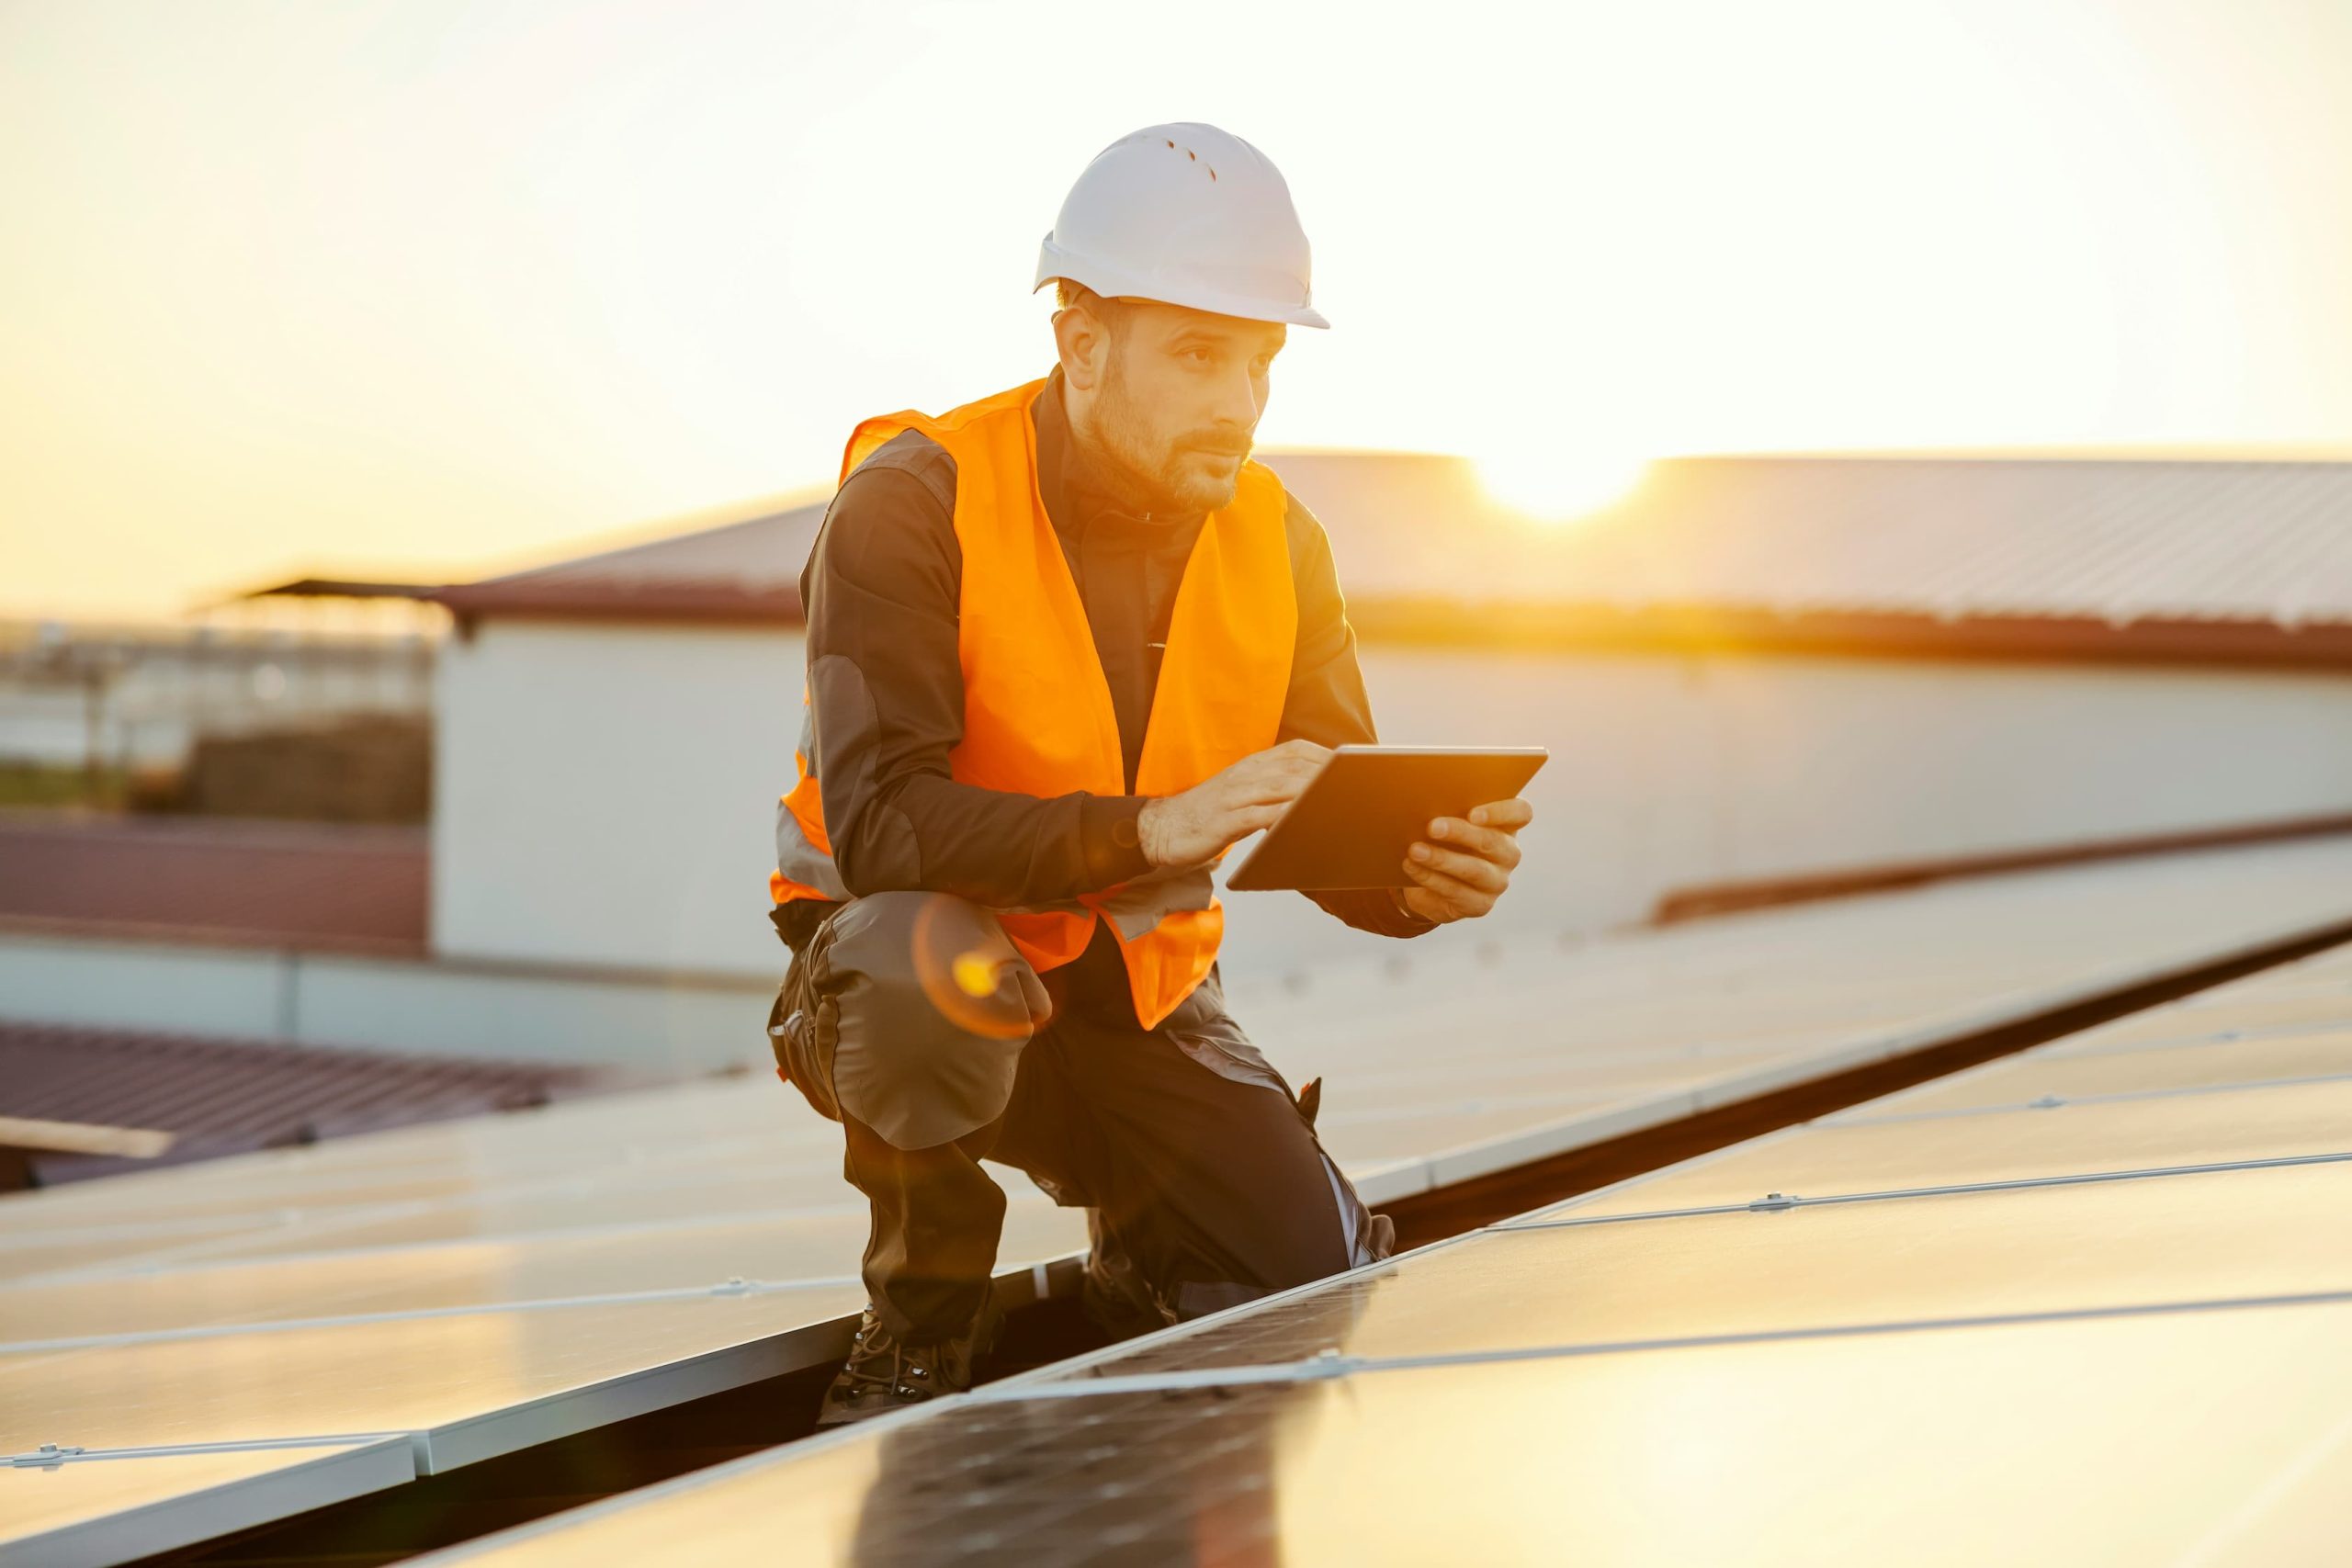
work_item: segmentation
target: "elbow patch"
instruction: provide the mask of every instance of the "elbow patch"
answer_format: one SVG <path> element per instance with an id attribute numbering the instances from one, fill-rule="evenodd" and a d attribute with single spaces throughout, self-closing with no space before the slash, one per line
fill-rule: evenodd
<path id="1" fill-rule="evenodd" d="M 821 791 L 834 863 L 842 882 L 851 893 L 918 886 L 922 876 L 920 848 L 903 814 L 877 802 L 877 759 L 882 725 L 870 685 L 859 667 L 844 655 L 828 654 L 812 660 L 808 668 L 810 710 L 815 724 Z"/>

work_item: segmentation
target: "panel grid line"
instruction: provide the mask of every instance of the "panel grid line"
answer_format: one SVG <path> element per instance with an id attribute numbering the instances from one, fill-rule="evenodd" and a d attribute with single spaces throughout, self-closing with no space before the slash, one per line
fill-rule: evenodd
<path id="1" fill-rule="evenodd" d="M 956 1399 L 976 1403 L 1001 1403 L 1141 1393 L 1173 1393 L 1250 1384 L 1308 1382 L 1377 1372 L 1711 1348 L 1717 1348 L 2234 1311 L 2352 1304 L 2352 1289 L 2313 1292 L 2143 1303 L 1749 1331 L 1725 1334 L 1486 1349 L 1392 1357 L 1351 1357 L 1335 1350 L 1293 1362 L 1182 1370 L 1037 1383 L 1016 1387 L 1007 1383 L 985 1385 Z"/>
<path id="2" fill-rule="evenodd" d="M 1818 1196 L 1770 1194 L 1751 1201 L 1616 1214 L 1572 1215 L 1551 1219 L 1523 1217 L 1504 1221 L 1492 1228 L 1498 1230 L 1551 1229 L 1742 1213 L 1779 1213 L 1792 1209 L 2030 1189 L 2064 1187 L 2352 1161 L 2352 1151 L 2181 1166 L 2143 1168 Z"/>

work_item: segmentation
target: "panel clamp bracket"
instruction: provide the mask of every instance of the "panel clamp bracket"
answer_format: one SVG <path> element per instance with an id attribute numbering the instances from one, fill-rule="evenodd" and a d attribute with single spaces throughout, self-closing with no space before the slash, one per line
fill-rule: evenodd
<path id="1" fill-rule="evenodd" d="M 87 1451 L 85 1447 L 42 1444 L 31 1451 L 9 1456 L 8 1462 L 12 1468 L 29 1468 L 58 1469 L 70 1461 L 84 1457 Z"/>

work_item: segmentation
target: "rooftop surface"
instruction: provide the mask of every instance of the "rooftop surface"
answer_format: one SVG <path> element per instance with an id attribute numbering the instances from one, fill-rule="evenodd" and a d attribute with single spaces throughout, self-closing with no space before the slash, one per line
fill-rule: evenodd
<path id="1" fill-rule="evenodd" d="M 592 1083 L 588 1070 L 541 1063 L 518 1064 L 204 1037 L 149 1031 L 105 1030 L 0 1021 L 0 1120 L 52 1124 L 51 1147 L 34 1147 L 0 1127 L 0 1144 L 17 1143 L 32 1185 L 42 1186 L 390 1127 L 539 1105 Z M 72 1129 L 134 1131 L 165 1135 L 152 1152 L 132 1156 L 72 1149 Z"/>
<path id="2" fill-rule="evenodd" d="M 429 855 L 427 829 L 199 818 L 73 817 L 46 812 L 0 813 L 0 922 L 80 934 L 242 942 L 398 955 L 423 955 L 426 945 Z"/>

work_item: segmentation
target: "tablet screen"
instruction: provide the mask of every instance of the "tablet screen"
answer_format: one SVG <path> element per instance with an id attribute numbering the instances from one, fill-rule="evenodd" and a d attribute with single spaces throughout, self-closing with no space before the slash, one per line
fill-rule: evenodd
<path id="1" fill-rule="evenodd" d="M 1232 871 L 1225 886 L 1235 891 L 1276 890 L 1332 891 L 1412 886 L 1402 866 L 1411 844 L 1427 837 L 1428 822 L 1440 816 L 1464 818 L 1476 806 L 1513 797 L 1549 757 L 1544 748 L 1424 748 L 1343 745 L 1331 757 L 1250 854 Z"/>

